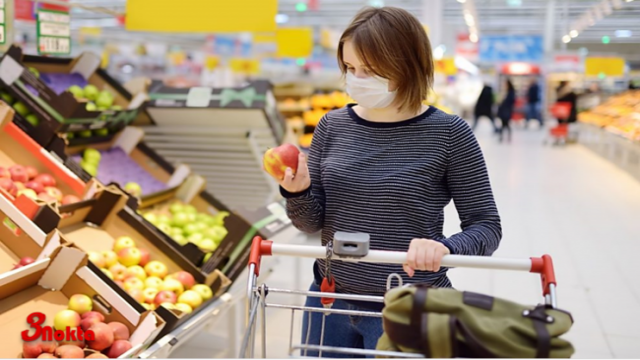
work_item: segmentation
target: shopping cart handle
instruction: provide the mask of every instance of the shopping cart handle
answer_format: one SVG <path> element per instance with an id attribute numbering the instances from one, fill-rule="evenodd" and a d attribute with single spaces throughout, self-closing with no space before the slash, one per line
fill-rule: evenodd
<path id="1" fill-rule="evenodd" d="M 524 259 L 496 258 L 485 256 L 445 255 L 440 263 L 444 267 L 458 267 L 525 271 L 540 274 L 544 295 L 550 295 L 557 284 L 552 259 L 549 255 Z M 253 240 L 249 260 L 249 265 L 255 275 L 259 275 L 261 257 L 274 255 L 285 256 L 290 256 L 322 259 L 326 258 L 326 248 L 322 246 L 294 245 L 286 244 L 276 244 L 271 241 L 256 236 Z M 405 264 L 407 252 L 370 250 L 366 256 L 356 258 L 350 257 L 344 257 L 334 254 L 331 259 L 340 261 L 397 264 Z"/>

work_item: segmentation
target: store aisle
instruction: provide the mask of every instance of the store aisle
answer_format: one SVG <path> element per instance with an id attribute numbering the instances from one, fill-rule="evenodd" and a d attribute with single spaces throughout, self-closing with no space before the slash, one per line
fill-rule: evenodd
<path id="1" fill-rule="evenodd" d="M 513 257 L 538 256 L 547 253 L 554 257 L 559 285 L 559 306 L 573 313 L 575 325 L 567 337 L 576 346 L 576 358 L 640 357 L 640 282 L 636 280 L 640 271 L 640 262 L 636 260 L 640 251 L 640 225 L 637 220 L 637 213 L 640 208 L 640 183 L 582 146 L 553 147 L 541 145 L 545 132 L 536 130 L 526 131 L 516 128 L 512 144 L 498 144 L 486 122 L 478 128 L 477 135 L 486 157 L 498 205 L 503 219 L 504 239 L 496 256 Z M 450 272 L 456 288 L 486 293 L 525 303 L 538 302 L 539 282 L 535 276 L 526 273 L 455 269 Z M 273 309 L 269 313 L 269 357 L 285 357 L 289 342 L 290 312 Z M 290 280 L 295 268 L 291 260 L 285 260 L 267 281 L 271 286 L 296 287 Z M 450 234 L 459 230 L 457 216 L 453 207 L 448 206 L 445 233 Z M 310 262 L 302 261 L 304 287 L 310 280 Z M 296 318 L 295 334 L 299 334 L 300 318 Z"/>

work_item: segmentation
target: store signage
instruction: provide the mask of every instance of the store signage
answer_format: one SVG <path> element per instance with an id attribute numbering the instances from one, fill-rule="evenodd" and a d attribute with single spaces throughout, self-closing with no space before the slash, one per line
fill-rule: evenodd
<path id="1" fill-rule="evenodd" d="M 625 61 L 623 58 L 615 57 L 589 57 L 585 59 L 585 75 L 590 76 L 623 76 L 625 72 Z"/>
<path id="2" fill-rule="evenodd" d="M 476 61 L 478 58 L 478 43 L 471 42 L 469 38 L 469 34 L 465 33 L 460 33 L 462 34 L 458 34 L 457 39 L 455 54 L 457 56 L 463 57 L 470 61 Z"/>
<path id="3" fill-rule="evenodd" d="M 515 35 L 511 36 L 493 35 L 483 35 L 480 40 L 479 51 L 479 55 L 480 61 L 487 62 L 529 61 L 542 61 L 544 53 L 543 40 L 541 36 L 533 36 Z"/>
<path id="4" fill-rule="evenodd" d="M 95 340 L 95 333 L 90 329 L 84 332 L 80 326 L 76 328 L 66 327 L 65 330 L 56 330 L 49 326 L 42 326 L 46 319 L 46 317 L 43 313 L 35 312 L 27 316 L 27 322 L 34 331 L 33 334 L 29 335 L 30 331 L 28 330 L 21 331 L 21 337 L 23 341 L 28 342 L 38 340 L 47 342 L 56 341 L 60 342 L 65 341 L 70 342 L 85 341 L 91 341 Z"/>
<path id="5" fill-rule="evenodd" d="M 309 27 L 301 27 L 299 28 L 281 28 L 277 30 L 276 35 L 277 50 L 276 55 L 280 57 L 291 57 L 298 58 L 310 56 L 313 50 L 313 29 Z"/>
<path id="6" fill-rule="evenodd" d="M 68 55 L 71 51 L 71 39 L 70 16 L 68 12 L 53 10 L 47 10 L 41 9 L 38 11 L 37 24 L 37 35 L 38 53 L 41 55 Z"/>
<path id="7" fill-rule="evenodd" d="M 6 26 L 7 22 L 6 21 L 5 0 L 0 0 L 0 44 L 5 44 L 6 42 Z"/>

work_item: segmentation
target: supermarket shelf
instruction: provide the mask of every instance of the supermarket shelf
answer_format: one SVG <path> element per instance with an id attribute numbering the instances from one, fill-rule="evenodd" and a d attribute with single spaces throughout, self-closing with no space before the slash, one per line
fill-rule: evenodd
<path id="1" fill-rule="evenodd" d="M 630 174 L 640 181 L 640 142 L 630 140 L 620 135 L 613 133 L 595 125 L 583 123 L 578 123 L 580 131 L 580 143 L 601 156 L 612 162 L 622 169 Z"/>

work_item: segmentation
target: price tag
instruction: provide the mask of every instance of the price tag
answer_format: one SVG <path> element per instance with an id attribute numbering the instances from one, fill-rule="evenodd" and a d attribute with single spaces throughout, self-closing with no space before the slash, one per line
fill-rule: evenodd
<path id="1" fill-rule="evenodd" d="M 5 6 L 5 2 L 4 0 L 0 0 L 0 44 L 5 44 L 6 42 L 6 38 L 5 34 L 6 28 L 6 19 Z"/>
<path id="2" fill-rule="evenodd" d="M 71 40 L 70 17 L 68 12 L 39 9 L 37 19 L 37 33 L 38 53 L 41 55 L 68 55 L 71 51 Z"/>

